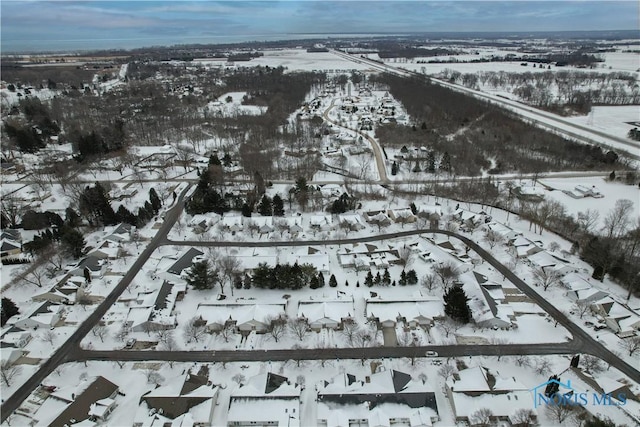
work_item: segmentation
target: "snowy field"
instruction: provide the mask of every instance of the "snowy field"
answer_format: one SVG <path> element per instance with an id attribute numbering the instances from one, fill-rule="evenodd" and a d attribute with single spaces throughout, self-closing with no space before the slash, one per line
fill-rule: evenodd
<path id="1" fill-rule="evenodd" d="M 366 70 L 371 68 L 366 65 L 345 60 L 329 52 L 308 52 L 304 49 L 284 49 L 282 50 L 268 50 L 262 51 L 263 56 L 255 58 L 248 62 L 236 62 L 236 66 L 241 67 L 267 66 L 272 67 L 285 67 L 290 71 L 318 71 L 341 72 L 350 72 L 353 70 Z"/>
<path id="2" fill-rule="evenodd" d="M 576 216 L 579 212 L 583 212 L 588 209 L 595 210 L 600 213 L 600 224 L 602 227 L 604 219 L 614 206 L 616 201 L 620 199 L 627 199 L 633 201 L 633 209 L 632 218 L 638 218 L 640 215 L 640 189 L 636 186 L 626 185 L 622 183 L 609 181 L 602 178 L 592 177 L 585 177 L 580 179 L 558 178 L 544 178 L 539 181 L 546 187 L 554 189 L 545 191 L 545 197 L 556 200 L 564 205 L 568 213 Z M 598 199 L 590 197 L 578 199 L 575 199 L 562 192 L 562 190 L 572 191 L 578 185 L 582 185 L 590 188 L 594 186 L 605 196 Z"/>
<path id="3" fill-rule="evenodd" d="M 636 105 L 628 106 L 593 106 L 589 115 L 568 117 L 565 120 L 600 131 L 604 131 L 618 137 L 627 138 L 630 130 L 638 127 L 637 123 L 640 123 L 640 106 Z M 636 124 L 629 124 L 635 122 Z"/>

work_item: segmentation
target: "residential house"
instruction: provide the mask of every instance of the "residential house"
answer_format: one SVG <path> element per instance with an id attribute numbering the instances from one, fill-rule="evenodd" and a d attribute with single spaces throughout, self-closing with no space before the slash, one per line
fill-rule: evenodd
<path id="1" fill-rule="evenodd" d="M 397 223 L 408 224 L 416 222 L 417 218 L 414 214 L 410 208 L 402 208 L 400 209 L 389 209 L 387 212 L 388 217 L 394 222 Z"/>
<path id="2" fill-rule="evenodd" d="M 385 327 L 395 327 L 400 321 L 410 328 L 423 327 L 427 328 L 433 325 L 434 320 L 444 318 L 444 307 L 441 298 L 431 297 L 417 296 L 405 299 L 386 299 L 379 296 L 365 299 L 365 311 L 367 319 L 375 319 L 380 326 Z"/>
<path id="3" fill-rule="evenodd" d="M 105 422 L 110 414 L 116 406 L 115 398 L 119 391 L 119 387 L 102 376 L 99 376 L 90 382 L 86 380 L 82 382 L 77 386 L 57 390 L 49 396 L 69 404 L 49 425 L 51 427 L 63 427 L 78 423 L 87 420 Z"/>
<path id="4" fill-rule="evenodd" d="M 4 259 L 5 258 L 9 258 L 14 257 L 22 253 L 22 246 L 20 243 L 8 238 L 3 237 L 0 242 L 0 258 Z"/>
<path id="5" fill-rule="evenodd" d="M 33 337 L 31 333 L 20 328 L 13 326 L 4 332 L 0 338 L 0 347 L 4 349 L 7 348 L 23 348 L 30 342 Z"/>
<path id="6" fill-rule="evenodd" d="M 61 320 L 65 312 L 64 306 L 54 304 L 49 301 L 45 301 L 23 316 L 15 321 L 14 326 L 24 330 L 28 329 L 51 328 L 56 326 Z"/>
<path id="7" fill-rule="evenodd" d="M 191 267 L 194 262 L 194 258 L 199 257 L 204 255 L 204 253 L 194 248 L 189 248 L 167 271 L 170 273 L 180 276 L 184 270 Z"/>
<path id="8" fill-rule="evenodd" d="M 152 425 L 156 422 L 160 425 L 167 425 L 207 427 L 212 425 L 213 412 L 216 407 L 219 389 L 208 380 L 208 370 L 204 369 L 196 375 L 189 372 L 166 383 L 167 385 L 156 388 L 143 395 L 133 423 L 134 427 L 141 427 L 147 425 Z"/>
<path id="9" fill-rule="evenodd" d="M 349 226 L 352 230 L 356 231 L 361 230 L 365 228 L 362 218 L 359 214 L 353 213 L 338 214 L 338 224 L 345 224 Z"/>
<path id="10" fill-rule="evenodd" d="M 251 378 L 231 393 L 227 418 L 227 425 L 231 427 L 256 425 L 286 427 L 301 427 L 300 403 L 301 389 L 300 385 L 293 383 L 286 377 L 269 372 L 265 372 Z"/>
<path id="11" fill-rule="evenodd" d="M 456 422 L 463 422 L 473 426 L 474 419 L 473 414 L 480 409 L 490 408 L 493 414 L 491 418 L 493 423 L 509 423 L 516 412 L 522 409 L 531 409 L 533 398 L 530 390 L 518 382 L 515 378 L 503 378 L 481 366 L 462 370 L 455 374 L 445 382 L 446 394 L 453 410 Z"/>
<path id="12" fill-rule="evenodd" d="M 469 299 L 468 303 L 474 323 L 481 328 L 507 328 L 511 327 L 515 319 L 515 315 L 513 310 L 505 300 L 505 295 L 501 285 L 497 283 L 488 281 L 483 275 L 473 272 L 473 274 L 466 273 L 461 276 L 464 291 Z"/>
<path id="13" fill-rule="evenodd" d="M 127 315 L 127 325 L 135 332 L 147 332 L 153 330 L 160 330 L 173 329 L 177 324 L 177 320 L 174 312 L 176 301 L 187 292 L 185 283 L 176 284 L 166 281 L 164 281 L 161 287 L 153 292 L 143 294 L 139 294 L 135 305 L 131 306 Z"/>
<path id="14" fill-rule="evenodd" d="M 76 265 L 72 267 L 67 271 L 69 275 L 75 276 L 86 277 L 87 271 L 91 278 L 99 278 L 103 276 L 106 271 L 107 264 L 105 260 L 98 257 L 89 255 L 79 261 Z"/>
<path id="15" fill-rule="evenodd" d="M 333 219 L 331 215 L 312 215 L 309 219 L 309 226 L 310 230 L 315 231 L 327 231 L 333 229 L 334 225 L 333 223 Z"/>
<path id="16" fill-rule="evenodd" d="M 286 302 L 258 304 L 248 301 L 244 302 L 240 301 L 234 302 L 221 301 L 216 303 L 205 303 L 199 304 L 195 316 L 206 322 L 207 329 L 211 331 L 219 331 L 227 325 L 233 325 L 237 331 L 247 333 L 253 331 L 260 333 L 266 333 L 271 319 L 285 316 L 286 308 Z"/>
<path id="17" fill-rule="evenodd" d="M 355 314 L 353 297 L 349 300 L 300 300 L 298 307 L 297 316 L 307 320 L 311 329 L 318 331 L 322 329 L 340 329 L 343 321 L 347 319 L 353 319 Z"/>
<path id="18" fill-rule="evenodd" d="M 366 425 L 371 426 L 389 426 L 393 425 L 412 426 L 429 426 L 439 419 L 435 393 L 430 383 L 413 380 L 410 374 L 395 370 L 381 370 L 360 380 L 354 375 L 346 373 L 340 374 L 328 381 L 324 381 L 317 386 L 318 392 L 317 425 L 322 427 Z"/>

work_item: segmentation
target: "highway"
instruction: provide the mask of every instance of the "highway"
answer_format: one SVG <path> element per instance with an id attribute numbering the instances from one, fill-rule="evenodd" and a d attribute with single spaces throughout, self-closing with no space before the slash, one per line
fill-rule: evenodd
<path id="1" fill-rule="evenodd" d="M 601 131 L 568 121 L 557 115 L 528 106 L 517 101 L 512 100 L 444 81 L 440 79 L 429 77 L 432 82 L 456 91 L 465 93 L 476 98 L 484 100 L 504 108 L 517 115 L 526 121 L 533 122 L 538 126 L 546 128 L 554 132 L 576 140 L 620 151 L 623 150 L 620 145 L 624 146 L 627 156 L 640 161 L 640 143 L 624 138 L 616 137 Z M 381 63 L 332 49 L 332 53 L 342 58 L 353 62 L 366 64 L 378 70 L 395 74 L 404 77 L 427 76 L 409 70 Z"/>

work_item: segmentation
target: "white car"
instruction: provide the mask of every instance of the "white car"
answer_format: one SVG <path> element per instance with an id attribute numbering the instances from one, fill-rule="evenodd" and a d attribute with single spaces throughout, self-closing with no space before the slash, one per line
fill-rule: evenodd
<path id="1" fill-rule="evenodd" d="M 427 351 L 425 355 L 428 357 L 437 357 L 438 355 L 438 353 L 434 351 Z"/>

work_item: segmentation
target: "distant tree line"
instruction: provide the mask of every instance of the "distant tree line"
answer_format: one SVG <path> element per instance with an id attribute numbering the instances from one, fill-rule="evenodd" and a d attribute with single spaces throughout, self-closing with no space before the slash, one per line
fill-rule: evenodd
<path id="1" fill-rule="evenodd" d="M 608 168 L 622 168 L 614 151 L 604 151 L 599 147 L 573 142 L 524 122 L 501 109 L 485 102 L 419 78 L 409 79 L 385 74 L 374 78 L 376 82 L 388 88 L 395 98 L 401 101 L 413 119 L 420 126 L 406 126 L 395 124 L 381 125 L 376 130 L 376 134 L 383 146 L 400 147 L 407 145 L 417 147 L 424 146 L 438 156 L 443 156 L 446 151 L 449 155 L 452 175 L 479 175 L 481 171 L 493 169 L 493 173 L 536 173 L 552 170 L 586 170 Z M 494 159 L 495 167 L 491 168 L 490 158 Z M 420 168 L 425 169 L 423 163 Z"/>

